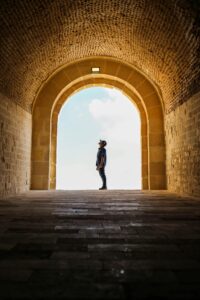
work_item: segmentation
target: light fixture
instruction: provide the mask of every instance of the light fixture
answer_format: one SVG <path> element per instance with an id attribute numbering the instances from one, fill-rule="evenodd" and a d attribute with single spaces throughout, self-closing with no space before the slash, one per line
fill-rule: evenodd
<path id="1" fill-rule="evenodd" d="M 99 73 L 100 72 L 100 68 L 98 67 L 92 67 L 92 73 Z"/>

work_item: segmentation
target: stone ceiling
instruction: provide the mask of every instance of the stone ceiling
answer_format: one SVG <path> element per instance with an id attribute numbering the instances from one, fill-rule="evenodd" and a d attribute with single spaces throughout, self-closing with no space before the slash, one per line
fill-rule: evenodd
<path id="1" fill-rule="evenodd" d="M 30 110 L 35 96 L 43 81 L 59 67 L 74 60 L 90 56 L 111 56 L 132 64 L 146 74 L 161 90 L 165 105 L 166 111 L 170 111 L 183 102 L 191 95 L 200 90 L 200 78 L 199 63 L 200 45 L 199 30 L 200 0 L 195 0 L 122 0 L 36 0 L 1 0 L 0 15 L 0 91 L 14 101 L 18 103 L 27 110 Z"/>

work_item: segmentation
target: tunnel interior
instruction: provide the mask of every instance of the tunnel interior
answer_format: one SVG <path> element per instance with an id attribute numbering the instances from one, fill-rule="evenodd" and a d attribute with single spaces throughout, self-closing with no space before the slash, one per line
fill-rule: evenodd
<path id="1" fill-rule="evenodd" d="M 199 53 L 200 5 L 199 1 L 176 0 L 160 1 L 143 0 L 135 1 L 106 0 L 68 1 L 57 0 L 51 1 L 1 1 L 0 36 L 1 43 L 0 52 L 0 197 L 17 194 L 32 189 L 51 189 L 55 187 L 56 119 L 64 97 L 85 86 L 96 84 L 112 84 L 128 94 L 140 105 L 144 120 L 143 144 L 144 148 L 143 166 L 144 170 L 143 187 L 147 189 L 167 189 L 168 191 L 196 196 L 200 196 L 200 118 L 200 83 Z M 92 74 L 91 67 L 100 67 L 100 74 Z"/>
<path id="2" fill-rule="evenodd" d="M 20 299 L 87 299 L 122 300 L 137 299 L 188 300 L 200 298 L 200 107 L 200 0 L 194 0 L 39 0 L 0 0 L 0 220 L 0 296 L 1 300 Z M 137 107 L 141 121 L 141 140 L 142 190 L 74 190 L 56 191 L 56 160 L 58 115 L 67 98 L 85 88 L 94 86 L 113 87 L 123 92 Z"/>

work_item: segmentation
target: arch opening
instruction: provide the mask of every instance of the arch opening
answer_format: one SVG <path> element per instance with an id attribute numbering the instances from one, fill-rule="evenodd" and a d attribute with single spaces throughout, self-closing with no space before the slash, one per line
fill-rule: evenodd
<path id="1" fill-rule="evenodd" d="M 106 139 L 108 143 L 107 147 L 108 156 L 108 160 L 106 168 L 109 189 L 141 189 L 141 128 L 140 115 L 136 105 L 118 89 L 111 87 L 103 87 L 99 86 L 86 87 L 75 93 L 64 102 L 58 117 L 57 145 L 56 176 L 56 189 L 96 189 L 100 183 L 99 177 L 95 167 L 95 162 L 99 139 Z"/>
<path id="2" fill-rule="evenodd" d="M 113 58 L 101 57 L 94 57 L 80 60 L 63 67 L 55 72 L 42 86 L 35 100 L 33 111 L 32 168 L 32 189 L 55 189 L 56 185 L 56 151 L 57 129 L 57 121 L 59 112 L 63 104 L 67 98 L 84 87 L 98 85 L 113 86 L 119 89 L 131 99 L 134 101 L 140 113 L 141 121 L 142 166 L 142 189 L 166 189 L 165 146 L 163 107 L 159 93 L 154 85 L 141 73 L 132 66 L 121 62 Z M 99 66 L 102 74 L 91 74 L 91 66 Z"/>

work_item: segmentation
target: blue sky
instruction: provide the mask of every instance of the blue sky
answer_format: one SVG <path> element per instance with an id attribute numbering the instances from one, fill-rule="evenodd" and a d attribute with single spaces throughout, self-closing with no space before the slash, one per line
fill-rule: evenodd
<path id="1" fill-rule="evenodd" d="M 107 148 L 107 163 L 106 170 L 108 186 L 109 189 L 141 189 L 141 161 L 140 128 L 140 119 L 138 111 L 128 98 L 118 90 L 113 88 L 94 87 L 81 90 L 70 97 L 63 106 L 59 115 L 58 124 L 57 157 L 57 189 L 68 189 L 72 190 L 83 189 L 98 189 L 101 185 L 101 181 L 95 166 L 98 143 L 100 139 L 105 139 L 108 143 Z"/>

